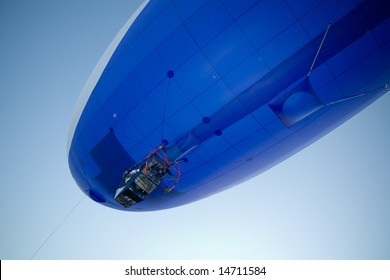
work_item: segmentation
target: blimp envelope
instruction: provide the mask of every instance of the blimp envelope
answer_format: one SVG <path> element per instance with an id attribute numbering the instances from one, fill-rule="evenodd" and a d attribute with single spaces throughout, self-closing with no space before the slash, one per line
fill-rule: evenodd
<path id="1" fill-rule="evenodd" d="M 81 95 L 71 128 L 68 147 L 69 164 L 73 177 L 83 192 L 95 201 L 109 207 L 129 211 L 147 211 L 165 209 L 186 204 L 225 190 L 259 174 L 304 148 L 337 127 L 387 92 L 390 79 L 390 5 L 388 1 L 372 0 L 361 1 L 317 0 L 306 1 L 284 0 L 169 0 L 155 0 L 144 2 L 119 32 L 94 70 Z M 247 194 L 243 193 L 234 203 L 241 203 Z"/>

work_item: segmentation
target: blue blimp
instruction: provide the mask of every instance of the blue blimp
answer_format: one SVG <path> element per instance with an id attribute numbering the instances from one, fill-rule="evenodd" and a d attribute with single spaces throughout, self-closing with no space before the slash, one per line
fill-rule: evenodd
<path id="1" fill-rule="evenodd" d="M 88 80 L 79 99 L 69 137 L 68 157 L 71 173 L 82 191 L 93 200 L 105 206 L 128 211 L 148 211 L 172 208 L 199 200 L 232 187 L 257 175 L 294 154 L 334 129 L 390 90 L 390 3 L 386 0 L 307 0 L 146 0 L 125 24 L 106 51 Z M 244 200 L 246 194 L 236 200 Z"/>

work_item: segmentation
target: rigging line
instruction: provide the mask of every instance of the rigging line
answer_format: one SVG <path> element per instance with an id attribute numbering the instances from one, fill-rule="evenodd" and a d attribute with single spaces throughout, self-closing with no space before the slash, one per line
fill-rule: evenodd
<path id="1" fill-rule="evenodd" d="M 326 105 L 332 105 L 346 101 L 357 98 L 363 96 L 367 95 L 367 93 L 363 93 L 358 95 L 348 97 L 335 101 L 324 104 Z"/>
<path id="2" fill-rule="evenodd" d="M 166 111 L 167 102 L 169 91 L 171 78 L 168 78 L 168 82 L 165 98 L 164 108 L 162 121 L 161 126 L 162 126 L 161 137 L 162 141 L 164 138 L 164 127 Z"/>
<path id="3" fill-rule="evenodd" d="M 312 63 L 309 71 L 307 75 L 307 76 L 311 76 L 310 75 L 312 71 L 319 54 L 322 48 L 324 42 L 329 30 L 331 25 L 332 25 L 332 20 L 331 20 L 328 25 L 326 30 L 319 47 Z"/>
<path id="4" fill-rule="evenodd" d="M 36 251 L 32 256 L 30 259 L 32 260 L 41 249 L 47 242 L 57 231 L 63 224 L 74 211 L 80 204 L 85 197 L 85 195 L 83 195 L 83 196 L 77 203 L 70 211 L 65 217 L 57 226 Z"/>
<path id="5" fill-rule="evenodd" d="M 342 99 L 330 102 L 325 104 L 326 105 L 332 105 L 346 101 L 360 97 L 365 96 L 370 94 L 375 93 L 383 89 L 387 89 L 388 87 L 388 83 L 385 83 L 383 87 L 377 88 L 373 90 L 364 92 L 353 96 L 349 96 Z"/>
<path id="6" fill-rule="evenodd" d="M 320 52 L 326 37 L 330 28 L 330 27 L 333 23 L 333 21 L 337 12 L 338 11 L 340 6 L 341 0 L 339 0 L 336 5 L 330 20 L 328 24 L 327 28 L 321 42 L 316 54 L 309 71 L 307 75 L 309 77 L 314 67 L 316 61 Z"/>

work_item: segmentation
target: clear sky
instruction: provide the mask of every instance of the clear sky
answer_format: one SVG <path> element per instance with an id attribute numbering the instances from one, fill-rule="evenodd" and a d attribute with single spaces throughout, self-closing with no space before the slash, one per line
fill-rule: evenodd
<path id="1" fill-rule="evenodd" d="M 0 259 L 88 259 L 390 259 L 390 130 L 389 121 L 390 92 L 347 122 L 309 147 L 282 163 L 246 183 L 204 200 L 178 208 L 158 212 L 142 213 L 123 212 L 104 207 L 83 196 L 70 174 L 67 161 L 66 144 L 74 107 L 83 86 L 102 54 L 121 27 L 140 4 L 142 0 L 34 0 L 0 0 L 0 208 Z"/>

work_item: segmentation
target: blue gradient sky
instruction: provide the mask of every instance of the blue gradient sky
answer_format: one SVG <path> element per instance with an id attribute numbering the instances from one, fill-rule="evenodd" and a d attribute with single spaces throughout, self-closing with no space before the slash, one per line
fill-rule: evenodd
<path id="1" fill-rule="evenodd" d="M 62 224 L 63 220 L 83 196 L 70 174 L 67 161 L 66 142 L 75 104 L 83 86 L 104 51 L 121 27 L 142 1 L 130 0 L 103 1 L 89 0 L 34 0 L 0 0 L 0 105 L 1 150 L 0 165 L 0 259 L 30 259 L 47 238 L 51 236 L 34 257 L 38 259 L 390 259 L 390 127 L 388 123 L 390 100 L 389 93 L 331 133 L 289 159 L 259 176 L 223 193 L 189 205 L 165 211 L 146 213 L 121 212 L 101 206 L 86 197 Z"/>

